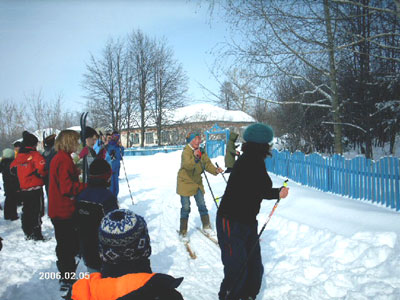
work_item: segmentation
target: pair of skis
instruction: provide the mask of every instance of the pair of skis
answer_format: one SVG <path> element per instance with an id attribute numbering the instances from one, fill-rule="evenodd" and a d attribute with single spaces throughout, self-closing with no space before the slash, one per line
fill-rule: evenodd
<path id="1" fill-rule="evenodd" d="M 188 252 L 190 258 L 192 259 L 196 259 L 197 257 L 196 253 L 195 252 L 192 248 L 189 240 L 182 240 L 183 243 L 187 252 Z M 216 245 L 218 246 L 218 241 L 212 236 L 205 233 L 201 228 L 197 227 L 196 229 L 202 233 L 202 234 Z"/>

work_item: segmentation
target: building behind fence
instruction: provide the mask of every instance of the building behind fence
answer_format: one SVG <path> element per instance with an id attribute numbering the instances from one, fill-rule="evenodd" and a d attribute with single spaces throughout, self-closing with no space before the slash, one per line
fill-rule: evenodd
<path id="1" fill-rule="evenodd" d="M 325 192 L 329 192 L 357 199 L 363 199 L 384 205 L 400 212 L 400 192 L 399 159 L 394 157 L 384 157 L 377 161 L 370 160 L 363 157 L 357 157 L 349 160 L 339 155 L 335 155 L 330 157 L 323 157 L 318 154 L 305 155 L 304 153 L 300 152 L 291 153 L 287 151 L 280 152 L 274 149 L 271 156 L 266 159 L 266 166 L 268 171 L 291 179 L 303 185 L 317 188 Z"/>

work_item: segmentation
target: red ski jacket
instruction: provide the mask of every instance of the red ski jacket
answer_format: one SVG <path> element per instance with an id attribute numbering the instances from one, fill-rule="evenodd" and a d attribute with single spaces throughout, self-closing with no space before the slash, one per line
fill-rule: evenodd
<path id="1" fill-rule="evenodd" d="M 44 185 L 43 177 L 48 174 L 45 168 L 45 161 L 42 155 L 32 147 L 26 147 L 22 148 L 15 160 L 11 163 L 10 168 L 17 167 L 17 174 L 21 190 L 29 190 L 37 188 L 35 187 L 40 187 Z"/>
<path id="2" fill-rule="evenodd" d="M 79 172 L 77 168 L 74 164 L 70 154 L 63 151 L 59 150 L 52 160 L 50 165 L 49 184 L 49 199 L 48 214 L 50 218 L 61 219 L 67 219 L 71 218 L 75 210 L 75 196 L 79 194 L 86 186 L 86 184 L 79 182 Z"/>

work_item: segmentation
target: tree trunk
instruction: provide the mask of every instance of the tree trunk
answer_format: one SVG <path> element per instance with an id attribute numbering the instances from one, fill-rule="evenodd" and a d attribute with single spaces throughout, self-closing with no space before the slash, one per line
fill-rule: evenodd
<path id="1" fill-rule="evenodd" d="M 335 60 L 334 39 L 332 30 L 331 25 L 331 19 L 328 0 L 324 0 L 324 9 L 325 21 L 327 36 L 329 56 L 329 65 L 330 73 L 329 71 L 330 84 L 330 88 L 332 92 L 331 96 L 332 98 L 332 108 L 334 127 L 334 136 L 335 152 L 339 154 L 343 154 L 342 143 L 342 131 L 339 100 L 338 94 L 337 79 L 336 65 Z"/>

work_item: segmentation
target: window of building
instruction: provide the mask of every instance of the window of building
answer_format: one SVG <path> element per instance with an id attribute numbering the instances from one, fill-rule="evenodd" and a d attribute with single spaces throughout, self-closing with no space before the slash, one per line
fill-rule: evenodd
<path id="1" fill-rule="evenodd" d="M 139 134 L 137 133 L 131 133 L 130 136 L 130 140 L 131 144 L 138 144 L 140 143 Z"/>
<path id="2" fill-rule="evenodd" d="M 161 134 L 161 143 L 164 144 L 170 144 L 171 139 L 170 138 L 170 131 L 162 131 Z"/>
<path id="3" fill-rule="evenodd" d="M 145 133 L 145 143 L 148 144 L 154 144 L 154 137 L 153 132 L 147 132 L 149 133 Z"/>

